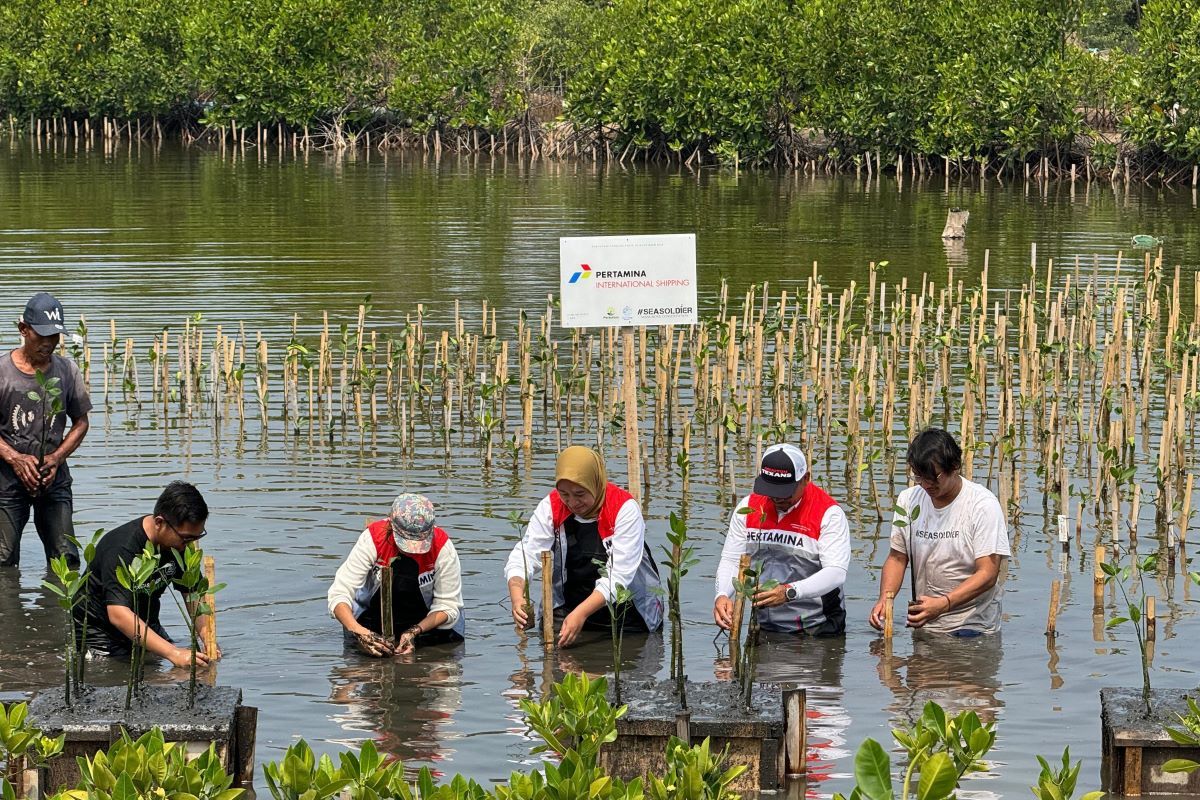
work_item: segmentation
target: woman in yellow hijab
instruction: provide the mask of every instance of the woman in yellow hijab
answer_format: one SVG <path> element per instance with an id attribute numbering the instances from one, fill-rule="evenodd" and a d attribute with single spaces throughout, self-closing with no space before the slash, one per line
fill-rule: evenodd
<path id="1" fill-rule="evenodd" d="M 631 592 L 630 608 L 625 609 L 621 619 L 624 630 L 658 630 L 662 624 L 662 602 L 655 590 L 660 586 L 657 569 L 645 541 L 645 525 L 638 502 L 625 490 L 608 481 L 602 457 L 589 447 L 570 446 L 558 456 L 555 488 L 537 506 L 522 537 L 510 555 L 505 568 L 515 624 L 525 629 L 534 623 L 525 610 L 523 597 L 525 582 L 540 575 L 542 551 L 553 551 L 555 619 L 559 626 L 558 646 L 570 646 L 584 629 L 612 631 L 608 605 L 620 587 Z M 603 572 L 596 562 L 605 564 Z"/>

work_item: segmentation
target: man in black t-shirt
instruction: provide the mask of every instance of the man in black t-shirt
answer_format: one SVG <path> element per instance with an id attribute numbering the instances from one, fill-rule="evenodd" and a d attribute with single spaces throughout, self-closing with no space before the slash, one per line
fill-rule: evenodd
<path id="1" fill-rule="evenodd" d="M 159 618 L 161 596 L 181 572 L 172 551 L 181 551 L 204 536 L 209 509 L 197 487 L 182 481 L 174 481 L 167 486 L 156 502 L 153 514 L 140 517 L 107 532 L 98 544 L 94 557 L 86 568 L 86 600 L 78 608 L 80 628 L 87 624 L 87 648 L 101 655 L 121 656 L 129 654 L 135 634 L 144 636 L 146 649 L 181 667 L 191 665 L 191 649 L 177 647 L 163 630 Z M 143 551 L 148 541 L 158 550 L 158 565 L 150 582 L 149 592 L 135 594 L 118 582 L 117 571 L 119 564 L 131 564 Z M 205 666 L 208 662 L 202 646 L 195 654 L 196 664 Z"/>

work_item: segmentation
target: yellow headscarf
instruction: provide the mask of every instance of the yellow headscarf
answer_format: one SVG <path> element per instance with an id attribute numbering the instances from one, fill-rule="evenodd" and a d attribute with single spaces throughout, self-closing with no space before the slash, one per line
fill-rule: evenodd
<path id="1" fill-rule="evenodd" d="M 605 465 L 600 455 L 590 448 L 582 446 L 570 446 L 559 455 L 556 466 L 555 481 L 567 480 L 586 488 L 595 497 L 595 504 L 588 512 L 584 518 L 592 519 L 597 517 L 604 502 L 607 479 Z"/>

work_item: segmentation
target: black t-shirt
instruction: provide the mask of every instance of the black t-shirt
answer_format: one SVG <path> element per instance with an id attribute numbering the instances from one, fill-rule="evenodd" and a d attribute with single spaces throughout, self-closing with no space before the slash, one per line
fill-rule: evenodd
<path id="1" fill-rule="evenodd" d="M 161 595 L 180 572 L 171 549 L 160 549 L 158 567 L 151 581 L 149 593 L 139 593 L 135 601 L 134 594 L 121 585 L 117 577 L 117 566 L 122 563 L 129 564 L 141 554 L 148 540 L 143 528 L 143 516 L 111 530 L 102 537 L 97 546 L 95 557 L 86 567 L 86 601 L 80 604 L 88 627 L 88 648 L 102 652 L 117 653 L 128 652 L 132 641 L 109 621 L 107 607 L 113 604 L 129 608 L 156 632 L 162 633 L 159 617 Z"/>

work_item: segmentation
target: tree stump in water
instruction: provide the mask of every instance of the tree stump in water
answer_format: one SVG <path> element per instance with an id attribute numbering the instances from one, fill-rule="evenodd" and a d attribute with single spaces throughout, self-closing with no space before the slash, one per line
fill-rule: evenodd
<path id="1" fill-rule="evenodd" d="M 949 210 L 944 229 L 941 235 L 942 239 L 961 239 L 965 238 L 965 229 L 969 216 L 969 211 L 955 207 Z"/>

